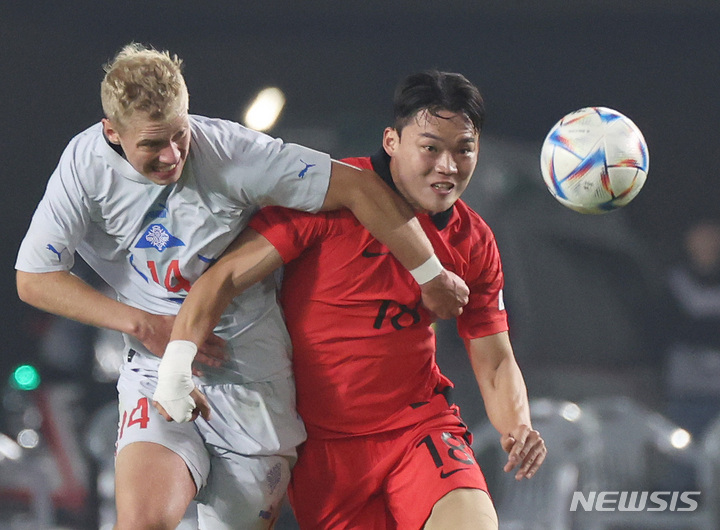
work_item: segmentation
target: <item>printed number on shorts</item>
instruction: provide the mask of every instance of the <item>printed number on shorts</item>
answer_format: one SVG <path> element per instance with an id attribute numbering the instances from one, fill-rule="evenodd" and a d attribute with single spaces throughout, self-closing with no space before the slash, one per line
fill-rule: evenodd
<path id="1" fill-rule="evenodd" d="M 476 463 L 472 455 L 472 450 L 465 444 L 463 440 L 448 432 L 442 432 L 441 439 L 447 447 L 447 455 L 451 458 L 464 464 L 471 465 Z M 443 467 L 443 462 L 442 457 L 431 436 L 429 434 L 419 442 L 416 447 L 425 444 L 437 468 Z"/>
<path id="2" fill-rule="evenodd" d="M 146 429 L 150 420 L 149 413 L 149 409 L 148 398 L 143 397 L 138 400 L 136 407 L 128 414 L 127 410 L 124 410 L 120 428 L 119 438 L 123 437 L 124 429 L 128 428 L 138 424 L 140 429 Z"/>

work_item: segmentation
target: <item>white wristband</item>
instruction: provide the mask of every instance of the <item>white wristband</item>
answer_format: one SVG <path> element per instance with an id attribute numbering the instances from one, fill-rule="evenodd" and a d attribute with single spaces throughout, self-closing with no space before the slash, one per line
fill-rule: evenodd
<path id="1" fill-rule="evenodd" d="M 421 265 L 409 271 L 419 285 L 425 284 L 441 274 L 444 268 L 435 254 L 433 254 L 428 260 Z"/>
<path id="2" fill-rule="evenodd" d="M 185 422 L 190 420 L 196 403 L 189 395 L 195 386 L 192 380 L 192 363 L 197 352 L 197 347 L 192 341 L 177 340 L 169 342 L 158 369 L 158 382 L 153 399 L 162 405 L 171 417 L 177 422 Z"/>

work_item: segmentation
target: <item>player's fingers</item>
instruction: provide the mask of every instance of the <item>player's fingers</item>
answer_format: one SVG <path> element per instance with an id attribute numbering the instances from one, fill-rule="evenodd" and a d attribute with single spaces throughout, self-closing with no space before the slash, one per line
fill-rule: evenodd
<path id="1" fill-rule="evenodd" d="M 172 421 L 172 419 L 170 416 L 162 406 L 158 402 L 154 401 L 152 401 L 152 403 L 155 408 L 163 417 L 166 421 Z"/>
<path id="2" fill-rule="evenodd" d="M 525 428 L 518 433 L 515 433 L 512 435 L 515 441 L 509 453 L 508 461 L 513 464 L 513 467 L 518 464 L 522 461 L 526 453 L 522 453 L 526 448 L 526 441 L 528 436 L 528 432 Z"/>
<path id="3" fill-rule="evenodd" d="M 228 358 L 228 354 L 225 348 L 225 341 L 216 335 L 212 335 L 199 347 L 195 360 L 207 365 L 217 367 L 223 364 Z"/>
<path id="4" fill-rule="evenodd" d="M 207 366 L 218 367 L 222 364 L 222 360 L 218 359 L 216 355 L 209 355 L 206 350 L 199 349 L 193 362 L 203 364 Z"/>
<path id="5" fill-rule="evenodd" d="M 516 443 L 516 439 L 510 434 L 506 435 L 503 435 L 501 439 L 501 446 L 506 453 L 508 453 L 508 458 L 506 463 L 503 468 L 504 472 L 509 472 L 516 467 L 517 463 L 515 457 L 513 457 L 513 449 Z"/>
<path id="6" fill-rule="evenodd" d="M 220 337 L 214 334 L 210 334 L 204 343 L 213 346 L 217 346 L 223 348 L 225 347 L 226 341 Z"/>
<path id="7" fill-rule="evenodd" d="M 515 433 L 509 433 L 508 437 L 512 438 L 514 441 L 511 445 L 508 441 L 503 447 L 508 453 L 508 459 L 507 463 L 504 467 L 505 472 L 509 472 L 517 466 L 522 464 L 533 445 L 533 440 L 539 439 L 539 434 L 526 425 L 522 425 L 515 429 Z"/>
<path id="8" fill-rule="evenodd" d="M 501 436 L 500 444 L 502 448 L 506 453 L 510 453 L 515 442 L 515 438 L 510 434 L 505 434 Z"/>
<path id="9" fill-rule="evenodd" d="M 518 480 L 522 480 L 522 478 L 531 478 L 536 472 L 545 460 L 547 454 L 547 450 L 543 440 L 540 438 L 534 445 L 531 451 L 526 456 L 520 469 L 515 477 Z"/>
<path id="10" fill-rule="evenodd" d="M 199 414 L 206 420 L 210 420 L 211 410 L 209 404 L 205 395 L 196 388 L 194 388 L 190 395 L 194 400 L 196 404 L 196 407 L 193 412 L 194 415 L 193 420 L 197 418 Z"/>
<path id="11" fill-rule="evenodd" d="M 210 420 L 211 413 L 210 408 L 207 404 L 206 404 L 198 406 L 198 411 L 201 417 L 207 421 Z"/>
<path id="12" fill-rule="evenodd" d="M 457 296 L 458 302 L 464 306 L 465 305 L 469 302 L 469 291 L 466 286 L 463 285 L 459 292 Z"/>

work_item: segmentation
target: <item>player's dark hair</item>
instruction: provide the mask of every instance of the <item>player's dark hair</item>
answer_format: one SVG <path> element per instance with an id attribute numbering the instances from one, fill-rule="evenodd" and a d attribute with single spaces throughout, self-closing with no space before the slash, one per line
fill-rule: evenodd
<path id="1" fill-rule="evenodd" d="M 431 114 L 437 116 L 438 112 L 445 110 L 455 113 L 462 113 L 466 115 L 473 125 L 476 131 L 480 134 L 485 118 L 485 106 L 484 101 L 477 87 L 461 74 L 429 70 L 408 76 L 399 84 L 395 92 L 394 103 L 394 127 L 399 133 L 419 111 L 426 110 Z"/>

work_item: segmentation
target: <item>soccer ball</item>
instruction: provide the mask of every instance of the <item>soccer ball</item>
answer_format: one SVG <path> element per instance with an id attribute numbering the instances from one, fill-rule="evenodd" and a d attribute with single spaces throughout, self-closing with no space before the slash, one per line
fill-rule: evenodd
<path id="1" fill-rule="evenodd" d="M 624 206 L 635 198 L 645 183 L 649 166 L 648 149 L 642 133 L 630 119 L 615 110 L 603 107 L 589 107 L 567 114 L 551 129 L 544 141 L 541 151 L 541 170 L 544 181 L 552 195 L 562 204 L 578 212 L 592 214 L 602 214 Z"/>

